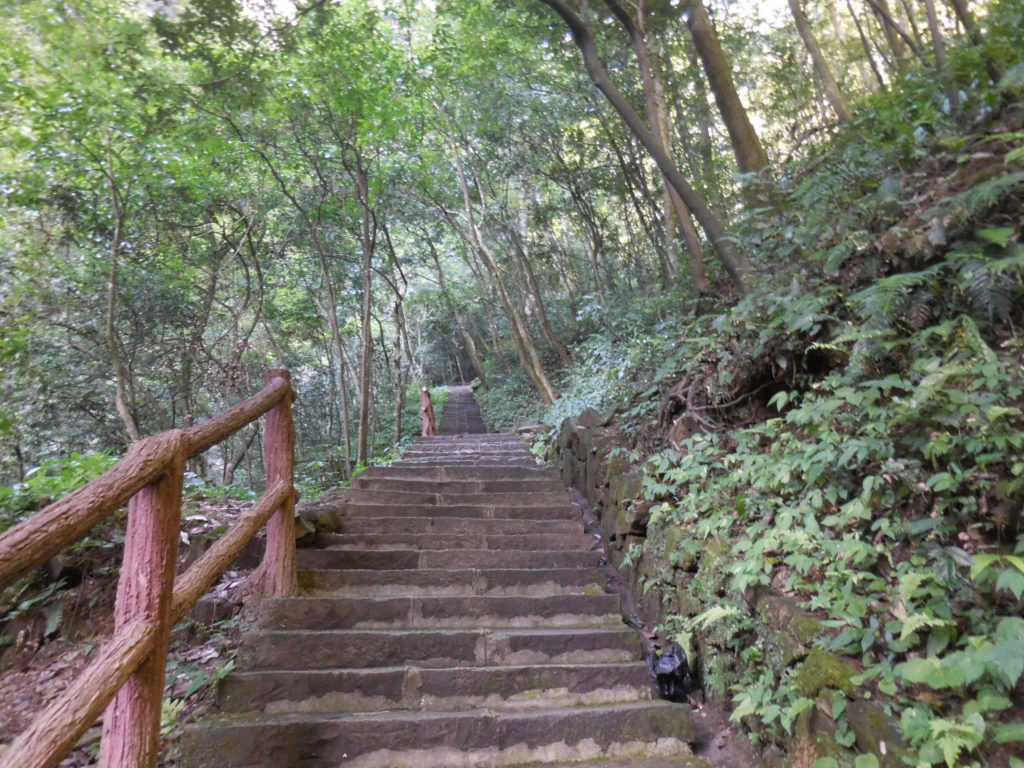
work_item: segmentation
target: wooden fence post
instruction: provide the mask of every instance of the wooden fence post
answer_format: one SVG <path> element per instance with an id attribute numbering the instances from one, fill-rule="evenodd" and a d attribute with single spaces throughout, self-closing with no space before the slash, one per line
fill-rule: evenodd
<path id="1" fill-rule="evenodd" d="M 129 502 L 126 535 L 115 609 L 115 633 L 125 626 L 142 619 L 150 626 L 155 638 L 152 652 L 112 700 L 105 711 L 99 763 L 102 768 L 154 768 L 157 763 L 162 702 L 170 625 L 169 621 L 179 536 L 183 476 L 187 439 L 184 432 L 176 431 L 175 456 L 165 475 L 140 490 Z"/>
<path id="2" fill-rule="evenodd" d="M 266 594 L 279 597 L 292 595 L 297 592 L 294 520 L 294 514 L 296 495 L 293 491 L 267 524 L 266 548 L 256 584 Z M 267 412 L 264 433 L 264 449 L 268 489 L 277 483 L 285 483 L 294 489 L 294 451 L 296 438 L 291 409 L 293 395 L 290 391 L 273 409 Z M 276 378 L 283 378 L 290 383 L 290 372 L 284 369 L 271 369 L 266 372 L 265 379 L 266 385 Z"/>

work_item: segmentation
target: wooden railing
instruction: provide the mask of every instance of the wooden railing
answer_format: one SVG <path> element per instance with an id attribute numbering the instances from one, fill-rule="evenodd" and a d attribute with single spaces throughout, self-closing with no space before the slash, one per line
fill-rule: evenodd
<path id="1" fill-rule="evenodd" d="M 215 582 L 264 524 L 268 525 L 264 559 L 253 575 L 253 586 L 264 594 L 283 596 L 296 592 L 294 510 L 297 494 L 293 485 L 295 435 L 291 412 L 292 390 L 288 370 L 268 370 L 264 390 L 212 420 L 186 430 L 172 430 L 137 442 L 120 462 L 103 475 L 0 536 L 0 588 L 79 539 L 127 501 L 128 519 L 115 607 L 114 634 L 98 656 L 61 695 L 37 715 L 0 758 L 3 768 L 48 768 L 56 766 L 104 711 L 99 763 L 106 768 L 152 768 L 157 762 L 162 698 L 170 630 Z M 249 511 L 182 575 L 175 579 L 185 462 L 265 414 L 264 445 L 267 491 Z"/>

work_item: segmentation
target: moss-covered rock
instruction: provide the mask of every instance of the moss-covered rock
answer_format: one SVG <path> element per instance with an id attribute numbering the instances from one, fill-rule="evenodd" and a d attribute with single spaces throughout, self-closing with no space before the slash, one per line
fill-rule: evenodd
<path id="1" fill-rule="evenodd" d="M 835 655 L 818 648 L 813 648 L 798 668 L 794 680 L 796 690 L 800 696 L 815 699 L 824 688 L 831 688 L 841 691 L 848 696 L 852 695 L 856 688 L 851 679 L 858 671 L 852 665 Z"/>
<path id="2" fill-rule="evenodd" d="M 847 719 L 856 737 L 856 745 L 862 752 L 875 754 L 883 768 L 898 768 L 904 765 L 903 757 L 907 754 L 907 748 L 902 739 L 901 731 L 897 722 L 871 703 L 863 700 L 856 700 L 849 703 L 846 712 Z"/>

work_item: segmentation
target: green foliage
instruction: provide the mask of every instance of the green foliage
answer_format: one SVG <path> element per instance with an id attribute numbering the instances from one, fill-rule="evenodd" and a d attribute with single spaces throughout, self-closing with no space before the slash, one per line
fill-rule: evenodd
<path id="1" fill-rule="evenodd" d="M 0 486 L 0 531 L 14 525 L 29 512 L 58 499 L 94 479 L 115 464 L 118 459 L 104 452 L 84 455 L 75 452 L 65 459 L 50 459 L 28 471 L 23 482 L 8 486 Z"/>

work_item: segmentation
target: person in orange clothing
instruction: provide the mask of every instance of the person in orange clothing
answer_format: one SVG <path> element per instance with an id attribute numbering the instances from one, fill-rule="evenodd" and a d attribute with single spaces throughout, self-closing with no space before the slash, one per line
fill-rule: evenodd
<path id="1" fill-rule="evenodd" d="M 432 404 L 431 396 L 427 387 L 422 387 L 421 393 L 422 436 L 431 436 L 436 435 L 436 420 Z"/>

